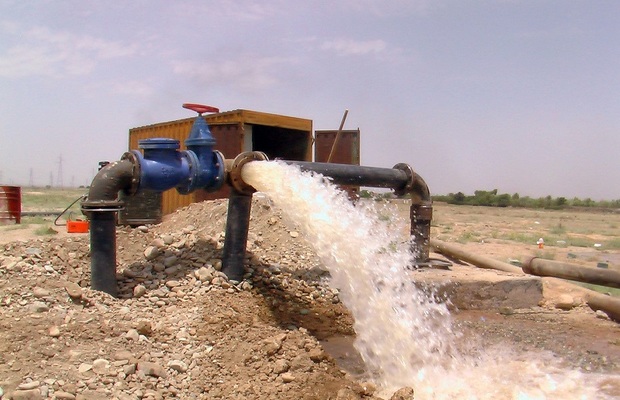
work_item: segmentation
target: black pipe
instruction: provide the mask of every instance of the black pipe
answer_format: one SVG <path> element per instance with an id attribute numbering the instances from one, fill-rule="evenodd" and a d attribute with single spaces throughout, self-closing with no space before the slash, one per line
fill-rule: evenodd
<path id="1" fill-rule="evenodd" d="M 91 285 L 92 289 L 102 291 L 116 297 L 118 293 L 116 275 L 116 213 L 112 212 L 93 212 L 90 221 L 90 244 L 91 266 Z"/>
<path id="2" fill-rule="evenodd" d="M 109 201 L 116 201 L 117 199 L 119 190 L 127 190 L 125 191 L 135 190 L 134 186 L 137 185 L 137 181 L 134 177 L 136 174 L 136 167 L 134 163 L 131 159 L 124 159 L 122 160 L 113 162 L 108 164 L 101 168 L 91 183 L 89 190 L 87 204 L 94 207 L 97 202 L 104 204 Z M 127 152 L 125 156 L 132 156 Z"/>
<path id="3" fill-rule="evenodd" d="M 225 239 L 222 258 L 222 272 L 231 280 L 242 281 L 244 273 L 244 264 L 250 219 L 252 198 L 252 194 L 245 194 L 238 191 L 232 187 L 229 198 L 226 227 Z"/>
<path id="4" fill-rule="evenodd" d="M 416 204 L 412 203 L 410 207 L 410 218 L 411 222 L 410 235 L 413 240 L 411 244 L 414 257 L 414 263 L 421 266 L 423 264 L 428 262 L 430 258 L 430 235 L 432 215 L 432 204 Z"/>
<path id="5" fill-rule="evenodd" d="M 118 191 L 123 190 L 130 194 L 136 187 L 138 174 L 135 169 L 134 163 L 129 160 L 122 160 L 108 164 L 101 169 L 92 181 L 87 198 L 81 203 L 83 212 L 90 220 L 91 275 L 91 287 L 95 290 L 103 291 L 113 296 L 117 295 L 118 291 L 116 277 L 116 212 L 122 208 L 123 203 L 118 200 Z"/>
<path id="6" fill-rule="evenodd" d="M 355 185 L 393 189 L 397 195 L 401 196 L 407 194 L 411 195 L 410 217 L 411 221 L 410 235 L 412 239 L 411 248 L 416 266 L 427 266 L 432 263 L 429 256 L 430 250 L 430 235 L 432 215 L 432 201 L 429 189 L 425 181 L 406 164 L 400 163 L 390 169 L 386 168 L 368 167 L 345 164 L 321 163 L 290 161 L 286 160 L 288 164 L 299 166 L 302 171 L 310 171 L 318 173 L 332 179 L 333 183 L 344 185 Z"/>
<path id="7" fill-rule="evenodd" d="M 359 165 L 306 162 L 284 160 L 288 164 L 299 166 L 302 171 L 310 171 L 318 173 L 332 179 L 334 184 L 347 185 L 355 185 L 382 188 L 391 188 L 396 190 L 405 188 L 410 181 L 405 171 L 397 169 L 357 166 Z"/>

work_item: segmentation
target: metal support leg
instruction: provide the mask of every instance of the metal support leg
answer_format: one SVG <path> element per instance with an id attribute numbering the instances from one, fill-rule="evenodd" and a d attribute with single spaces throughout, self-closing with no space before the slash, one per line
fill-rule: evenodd
<path id="1" fill-rule="evenodd" d="M 91 261 L 91 287 L 95 290 L 102 291 L 116 297 L 118 290 L 116 276 L 116 222 L 115 220 L 116 212 L 92 212 L 90 227 Z"/>
<path id="2" fill-rule="evenodd" d="M 242 280 L 244 273 L 244 267 L 243 265 L 246 252 L 246 247 L 250 218 L 252 195 L 243 194 L 233 188 L 230 193 L 226 227 L 226 232 L 222 260 L 222 270 L 229 279 L 238 281 Z"/>
<path id="3" fill-rule="evenodd" d="M 410 208 L 411 227 L 410 234 L 412 238 L 411 250 L 415 257 L 415 264 L 419 266 L 421 265 L 425 265 L 429 262 L 430 242 L 430 236 L 432 216 L 432 206 L 423 204 L 412 204 Z"/>

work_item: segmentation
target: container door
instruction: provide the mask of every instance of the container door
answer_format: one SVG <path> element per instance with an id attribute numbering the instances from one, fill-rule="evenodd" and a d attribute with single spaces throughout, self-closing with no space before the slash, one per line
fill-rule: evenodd
<path id="1" fill-rule="evenodd" d="M 341 131 L 340 136 L 331 161 L 333 163 L 360 165 L 360 131 L 359 130 L 345 130 Z M 327 162 L 338 131 L 336 130 L 317 130 L 315 133 L 315 162 Z"/>
<path id="2" fill-rule="evenodd" d="M 340 136 L 332 155 L 331 163 L 347 164 L 356 165 L 360 165 L 360 131 L 359 130 L 344 130 L 340 132 Z M 315 131 L 315 162 L 327 162 L 336 138 L 337 130 L 323 130 L 319 131 Z M 350 199 L 354 200 L 358 198 L 359 186 L 342 186 L 342 189 L 346 191 Z"/>

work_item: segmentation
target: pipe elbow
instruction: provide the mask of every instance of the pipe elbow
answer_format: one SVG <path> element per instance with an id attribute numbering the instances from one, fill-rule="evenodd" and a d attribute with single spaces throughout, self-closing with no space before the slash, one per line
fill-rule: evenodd
<path id="1" fill-rule="evenodd" d="M 117 199 L 119 190 L 123 190 L 129 194 L 133 194 L 137 188 L 139 172 L 137 173 L 134 161 L 125 157 L 119 161 L 115 161 L 103 167 L 97 174 L 91 183 L 86 200 L 82 202 L 82 210 L 86 212 L 95 209 L 111 209 L 115 211 L 121 206 Z"/>
<path id="2" fill-rule="evenodd" d="M 422 177 L 418 174 L 407 164 L 403 163 L 398 163 L 393 168 L 404 172 L 407 177 L 407 182 L 403 187 L 394 189 L 396 195 L 401 196 L 407 194 L 411 194 L 412 202 L 416 204 L 424 204 L 432 202 L 430 191 L 428 186 Z"/>

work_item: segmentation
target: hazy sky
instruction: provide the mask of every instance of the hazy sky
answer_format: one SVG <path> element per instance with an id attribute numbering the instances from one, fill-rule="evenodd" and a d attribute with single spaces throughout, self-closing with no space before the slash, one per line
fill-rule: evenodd
<path id="1" fill-rule="evenodd" d="M 350 109 L 345 128 L 362 130 L 362 165 L 388 167 L 400 162 L 409 163 L 427 182 L 433 194 L 497 189 L 501 192 L 539 197 L 545 195 L 602 199 L 620 199 L 620 0 L 391 0 L 89 1 L 0 0 L 0 182 L 27 186 L 31 177 L 37 185 L 57 184 L 61 164 L 63 185 L 89 185 L 99 160 L 117 160 L 127 148 L 128 128 L 193 116 L 180 105 L 188 101 L 216 106 L 224 111 L 242 108 L 313 119 L 315 129 L 337 129 L 345 109 Z"/>

